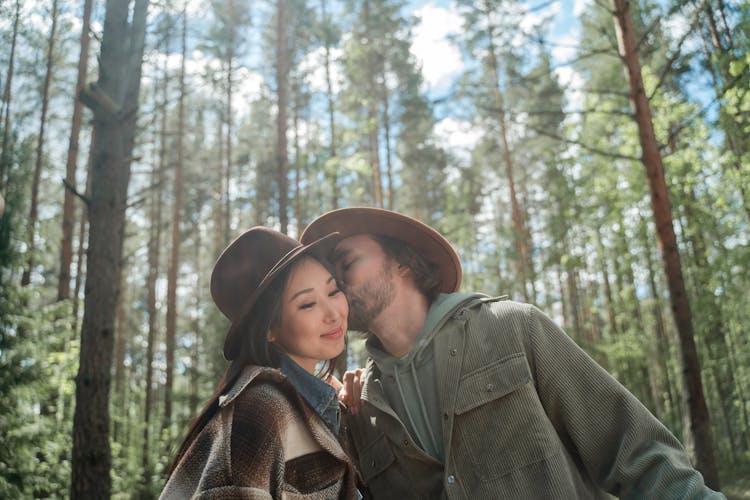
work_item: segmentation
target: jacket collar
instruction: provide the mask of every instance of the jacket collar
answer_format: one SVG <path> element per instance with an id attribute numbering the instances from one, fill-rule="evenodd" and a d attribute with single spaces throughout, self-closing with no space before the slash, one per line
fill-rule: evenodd
<path id="1" fill-rule="evenodd" d="M 232 403 L 236 397 L 242 393 L 247 386 L 251 384 L 254 380 L 259 379 L 267 380 L 275 382 L 282 382 L 286 377 L 278 370 L 273 368 L 261 366 L 249 365 L 243 369 L 240 375 L 226 394 L 219 397 L 219 406 L 224 407 Z"/>

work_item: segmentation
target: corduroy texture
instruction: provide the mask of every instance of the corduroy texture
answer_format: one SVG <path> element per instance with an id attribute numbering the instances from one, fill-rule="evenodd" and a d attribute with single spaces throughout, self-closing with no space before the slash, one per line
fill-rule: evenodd
<path id="1" fill-rule="evenodd" d="M 351 461 L 341 448 L 336 437 L 325 425 L 322 420 L 302 399 L 295 389 L 276 369 L 248 366 L 228 394 L 221 398 L 219 411 L 205 427 L 172 473 L 160 497 L 165 500 L 200 499 L 269 499 L 287 498 L 319 500 L 356 498 L 355 472 Z M 286 461 L 282 444 L 285 429 L 292 418 L 302 422 L 322 450 L 314 453 Z"/>
<path id="2" fill-rule="evenodd" d="M 702 476 L 693 469 L 681 444 L 647 409 L 571 340 L 558 326 L 533 306 L 506 301 L 491 303 L 480 300 L 459 311 L 443 326 L 433 341 L 446 450 L 445 466 L 418 449 L 386 400 L 379 382 L 379 369 L 369 362 L 363 396 L 365 403 L 357 416 L 346 418 L 347 443 L 374 498 L 547 499 L 607 498 L 611 495 L 634 499 L 724 498 L 704 486 Z"/>
<path id="3" fill-rule="evenodd" d="M 459 290 L 462 277 L 462 268 L 457 254 L 451 245 L 441 234 L 417 219 L 395 212 L 383 209 L 370 207 L 350 207 L 333 210 L 321 215 L 307 226 L 300 237 L 300 241 L 304 244 L 310 243 L 323 236 L 334 231 L 340 233 L 341 238 L 365 234 L 380 235 L 403 241 L 411 246 L 425 258 L 437 265 L 440 271 L 441 281 L 439 291 L 443 293 L 450 293 Z"/>

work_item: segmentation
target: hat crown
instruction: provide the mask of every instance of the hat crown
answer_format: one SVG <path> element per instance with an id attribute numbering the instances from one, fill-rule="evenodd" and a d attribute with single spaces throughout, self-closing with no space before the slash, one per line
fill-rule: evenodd
<path id="1" fill-rule="evenodd" d="M 244 311 L 245 305 L 255 293 L 264 279 L 284 257 L 301 244 L 292 238 L 270 228 L 258 226 L 246 231 L 235 239 L 222 253 L 215 264 L 211 278 L 211 293 L 214 301 L 223 314 L 234 323 L 239 320 Z"/>
<path id="2" fill-rule="evenodd" d="M 348 207 L 333 210 L 320 215 L 305 228 L 299 239 L 304 245 L 332 231 L 339 231 L 341 239 L 361 234 L 380 235 L 399 240 L 409 245 L 427 260 L 437 265 L 440 273 L 440 292 L 449 293 L 459 291 L 462 275 L 462 268 L 458 255 L 446 238 L 433 228 L 415 218 L 389 210 L 373 207 Z"/>

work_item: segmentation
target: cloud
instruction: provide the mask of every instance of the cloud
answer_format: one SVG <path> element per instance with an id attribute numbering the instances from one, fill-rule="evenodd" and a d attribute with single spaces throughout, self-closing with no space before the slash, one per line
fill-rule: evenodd
<path id="1" fill-rule="evenodd" d="M 459 33 L 462 28 L 462 17 L 457 13 L 433 4 L 427 4 L 415 11 L 415 15 L 419 20 L 414 30 L 414 37 L 411 48 L 412 53 L 422 65 L 422 73 L 427 87 L 436 88 L 449 84 L 452 78 L 463 69 L 463 63 L 459 49 L 447 38 L 449 35 Z"/>
<path id="2" fill-rule="evenodd" d="M 437 123 L 435 127 L 435 134 L 439 143 L 443 145 L 448 152 L 463 160 L 468 160 L 470 156 L 470 152 L 475 146 L 481 137 L 481 131 L 469 122 L 464 120 L 460 120 L 453 118 L 444 118 Z"/>
<path id="3" fill-rule="evenodd" d="M 574 16 L 579 17 L 587 8 L 592 2 L 592 0 L 573 0 L 573 12 Z"/>
<path id="4" fill-rule="evenodd" d="M 327 92 L 327 86 L 325 70 L 325 47 L 319 47 L 314 51 L 306 54 L 300 63 L 300 70 L 308 75 L 307 81 L 313 92 Z M 331 82 L 334 94 L 338 94 L 341 89 L 341 83 L 343 80 L 343 75 L 341 67 L 339 63 L 342 57 L 343 50 L 337 46 L 330 49 L 330 60 Z"/>
<path id="5" fill-rule="evenodd" d="M 558 64 L 570 61 L 575 57 L 578 51 L 578 36 L 576 32 L 558 37 L 554 40 L 554 44 L 551 52 L 553 58 Z"/>

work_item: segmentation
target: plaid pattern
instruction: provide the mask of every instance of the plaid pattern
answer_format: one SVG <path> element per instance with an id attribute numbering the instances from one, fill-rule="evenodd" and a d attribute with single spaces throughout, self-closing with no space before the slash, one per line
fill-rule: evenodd
<path id="1" fill-rule="evenodd" d="M 269 368 L 248 366 L 229 392 L 220 399 L 220 409 L 201 432 L 170 477 L 161 495 L 161 499 L 272 499 L 282 498 L 315 500 L 356 498 L 355 473 L 351 462 L 339 444 L 337 438 L 280 372 Z M 282 442 L 285 430 L 293 420 L 302 422 L 321 449 L 317 453 L 285 461 Z"/>

